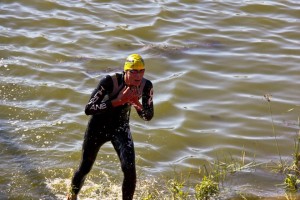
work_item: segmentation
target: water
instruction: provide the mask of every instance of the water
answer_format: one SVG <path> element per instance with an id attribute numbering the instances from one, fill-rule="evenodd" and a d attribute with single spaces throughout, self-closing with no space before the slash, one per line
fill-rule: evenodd
<path id="1" fill-rule="evenodd" d="M 95 1 L 91 0 L 75 1 L 46 0 L 42 1 L 2 0 L 0 4 L 0 122 L 1 167 L 0 178 L 0 199 L 62 199 L 65 195 L 73 172 L 79 163 L 82 140 L 88 119 L 83 110 L 91 92 L 104 74 L 121 70 L 125 59 L 130 53 L 140 53 L 145 59 L 147 72 L 145 76 L 154 82 L 155 118 L 150 122 L 142 122 L 134 111 L 130 120 L 137 153 L 138 183 L 136 199 L 143 198 L 143 190 L 151 189 L 176 173 L 191 173 L 190 182 L 199 182 L 200 176 L 197 172 L 199 168 L 218 160 L 242 160 L 246 163 L 255 161 L 261 165 L 254 169 L 246 169 L 228 177 L 223 184 L 222 197 L 226 199 L 237 197 L 242 193 L 264 197 L 284 196 L 285 189 L 277 184 L 283 183 L 284 176 L 266 167 L 280 161 L 272 126 L 273 117 L 280 155 L 285 162 L 292 163 L 295 140 L 299 131 L 300 104 L 299 41 L 300 4 L 297 0 L 259 1 L 188 1 L 156 0 L 144 2 L 136 1 Z M 101 149 L 96 163 L 83 189 L 81 198 L 120 199 L 120 187 L 122 176 L 117 158 L 111 145 L 107 144 Z M 271 103 L 266 101 L 264 94 L 272 94 Z"/>

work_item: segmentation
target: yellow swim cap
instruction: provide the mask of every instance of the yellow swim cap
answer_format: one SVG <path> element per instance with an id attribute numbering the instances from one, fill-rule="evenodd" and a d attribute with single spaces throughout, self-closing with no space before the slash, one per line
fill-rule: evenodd
<path id="1" fill-rule="evenodd" d="M 128 56 L 125 62 L 124 67 L 124 71 L 129 70 L 141 70 L 145 69 L 144 65 L 144 61 L 140 55 L 138 54 L 132 54 Z"/>

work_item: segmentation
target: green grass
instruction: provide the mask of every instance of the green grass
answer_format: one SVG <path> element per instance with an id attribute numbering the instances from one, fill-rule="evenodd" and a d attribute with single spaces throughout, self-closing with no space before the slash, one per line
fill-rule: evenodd
<path id="1" fill-rule="evenodd" d="M 220 191 L 219 187 L 219 183 L 215 181 L 213 176 L 204 176 L 201 182 L 195 186 L 195 196 L 196 200 L 206 200 L 210 198 L 218 195 Z"/>
<path id="2" fill-rule="evenodd" d="M 280 164 L 282 170 L 284 167 L 284 165 L 280 151 L 277 138 L 277 134 L 275 128 L 273 117 L 273 113 L 272 109 L 271 102 L 272 95 L 268 94 L 265 94 L 264 96 L 268 103 L 269 111 L 271 119 L 272 130 L 276 145 L 277 152 L 280 160 L 280 161 L 279 165 Z"/>
<path id="3" fill-rule="evenodd" d="M 292 164 L 286 163 L 288 162 L 283 162 L 279 148 L 276 131 L 275 128 L 271 103 L 271 97 L 273 97 L 269 94 L 265 94 L 264 96 L 268 103 L 269 111 L 271 119 L 272 129 L 275 140 L 277 152 L 279 156 L 280 161 L 277 166 L 277 168 L 278 172 L 282 172 L 285 176 L 285 178 L 282 185 L 283 185 L 286 191 L 286 199 L 294 199 L 293 194 L 297 193 L 299 189 L 300 179 L 300 152 L 299 154 L 300 146 L 300 120 L 298 116 L 298 125 L 299 129 L 296 138 L 294 146 L 293 160 Z M 289 109 L 288 112 L 289 112 L 295 109 Z"/>

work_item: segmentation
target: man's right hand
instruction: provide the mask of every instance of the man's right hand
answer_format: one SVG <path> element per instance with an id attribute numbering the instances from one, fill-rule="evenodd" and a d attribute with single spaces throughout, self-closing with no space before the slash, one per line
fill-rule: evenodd
<path id="1" fill-rule="evenodd" d="M 126 104 L 126 103 L 130 103 L 136 100 L 137 99 L 139 94 L 138 93 L 136 89 L 133 89 L 129 88 L 131 87 L 125 86 L 120 92 L 117 97 L 117 98 L 111 101 L 113 106 L 115 107 L 118 106 Z"/>

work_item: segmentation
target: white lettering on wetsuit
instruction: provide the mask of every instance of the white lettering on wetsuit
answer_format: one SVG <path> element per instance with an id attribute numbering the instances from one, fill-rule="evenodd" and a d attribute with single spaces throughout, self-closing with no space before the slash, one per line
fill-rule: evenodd
<path id="1" fill-rule="evenodd" d="M 93 96 L 95 97 L 91 98 L 88 104 L 94 104 L 96 101 L 97 103 L 97 101 L 99 98 L 98 94 L 101 95 L 103 94 L 104 89 L 105 90 L 101 85 L 101 89 L 97 91 L 97 93 Z"/>
<path id="2" fill-rule="evenodd" d="M 152 105 L 151 104 L 153 101 L 153 89 L 152 87 L 149 93 L 150 98 L 148 100 L 148 105 Z"/>
<path id="3" fill-rule="evenodd" d="M 91 98 L 88 104 L 91 105 L 90 110 L 96 110 L 94 111 L 106 109 L 107 107 L 106 103 L 104 102 L 103 102 L 99 104 L 97 104 L 98 99 L 99 101 L 100 96 L 102 96 L 104 91 L 106 90 L 101 86 L 100 90 L 98 90 L 94 96 L 92 97 L 94 98 Z"/>
<path id="4" fill-rule="evenodd" d="M 91 106 L 91 108 L 89 109 L 94 110 L 102 110 L 107 108 L 107 107 L 106 103 L 102 103 L 99 105 L 95 104 Z"/>

